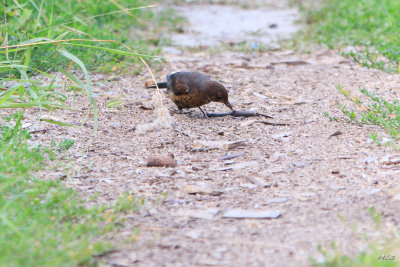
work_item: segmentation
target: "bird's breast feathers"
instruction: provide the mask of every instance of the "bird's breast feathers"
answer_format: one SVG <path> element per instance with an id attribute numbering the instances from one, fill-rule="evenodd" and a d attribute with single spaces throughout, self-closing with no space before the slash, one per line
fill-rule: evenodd
<path id="1" fill-rule="evenodd" d="M 209 99 L 202 97 L 190 94 L 178 95 L 176 95 L 171 92 L 169 92 L 168 96 L 180 109 L 187 108 L 192 108 L 199 107 L 210 102 Z"/>

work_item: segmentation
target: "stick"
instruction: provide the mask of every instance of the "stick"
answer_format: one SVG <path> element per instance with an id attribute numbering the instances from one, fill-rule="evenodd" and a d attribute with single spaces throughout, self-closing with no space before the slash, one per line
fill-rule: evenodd
<path id="1" fill-rule="evenodd" d="M 278 123 L 263 121 L 256 121 L 256 123 L 262 123 L 267 125 L 278 126 L 288 126 L 291 124 L 283 123 Z"/>
<path id="2" fill-rule="evenodd" d="M 226 116 L 241 117 L 242 117 L 261 116 L 267 118 L 272 118 L 272 117 L 265 114 L 263 114 L 253 111 L 230 111 L 232 112 L 222 113 L 207 113 L 208 117 L 222 117 Z"/>

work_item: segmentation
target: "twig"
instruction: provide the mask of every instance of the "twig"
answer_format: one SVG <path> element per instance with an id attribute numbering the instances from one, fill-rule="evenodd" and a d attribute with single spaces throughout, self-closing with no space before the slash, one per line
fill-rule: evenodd
<path id="1" fill-rule="evenodd" d="M 222 117 L 227 116 L 240 117 L 244 117 L 261 116 L 267 118 L 272 118 L 272 117 L 265 114 L 260 113 L 253 111 L 230 111 L 232 112 L 222 113 L 207 113 L 207 116 L 210 117 Z"/>
<path id="2" fill-rule="evenodd" d="M 283 123 L 278 123 L 263 121 L 256 121 L 256 123 L 262 123 L 267 125 L 278 126 L 288 126 L 291 124 Z"/>
<path id="3" fill-rule="evenodd" d="M 46 133 L 46 132 L 50 130 L 51 129 L 43 129 L 39 130 L 34 130 L 29 133 L 31 134 Z"/>
<path id="4" fill-rule="evenodd" d="M 263 180 L 260 178 L 253 175 L 248 175 L 247 177 L 250 181 L 258 186 L 262 187 L 263 188 L 267 188 L 271 186 L 271 184 L 267 183 Z"/>

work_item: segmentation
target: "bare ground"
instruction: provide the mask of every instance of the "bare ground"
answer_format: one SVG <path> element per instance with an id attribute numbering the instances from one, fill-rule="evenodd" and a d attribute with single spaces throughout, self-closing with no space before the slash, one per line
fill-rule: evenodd
<path id="1" fill-rule="evenodd" d="M 48 179 L 64 179 L 66 184 L 76 190 L 91 203 L 90 196 L 98 194 L 97 203 L 114 202 L 122 193 L 127 192 L 147 200 L 140 213 L 127 216 L 126 227 L 110 239 L 117 244 L 118 250 L 102 257 L 103 266 L 305 266 L 309 264 L 308 257 L 321 258 L 316 245 L 329 246 L 331 241 L 336 241 L 341 252 L 354 254 L 368 247 L 364 235 L 378 240 L 399 223 L 397 175 L 396 165 L 386 165 L 385 156 L 395 153 L 394 149 L 378 146 L 368 140 L 371 131 L 385 134 L 377 127 L 332 122 L 322 115 L 325 111 L 342 118 L 337 103 L 352 104 L 337 92 L 334 85 L 339 84 L 359 97 L 359 89 L 366 88 L 388 99 L 398 98 L 399 76 L 362 68 L 326 49 L 310 55 L 302 55 L 287 51 L 274 51 L 249 55 L 234 52 L 215 55 L 204 53 L 185 53 L 175 57 L 157 74 L 162 81 L 164 74 L 180 70 L 200 71 L 225 84 L 230 92 L 230 101 L 235 108 L 241 110 L 255 109 L 274 117 L 267 121 L 290 124 L 286 126 L 273 126 L 260 123 L 264 118 L 235 118 L 231 117 L 204 119 L 198 109 L 182 114 L 174 114 L 174 127 L 139 135 L 135 129 L 137 125 L 151 122 L 155 117 L 152 110 L 145 110 L 154 92 L 144 88 L 144 81 L 149 78 L 147 73 L 137 76 L 127 76 L 108 81 L 101 75 L 94 75 L 99 107 L 99 133 L 94 137 L 92 116 L 85 126 L 77 128 L 55 126 L 32 120 L 28 111 L 24 125 L 34 130 L 47 130 L 32 134 L 35 144 L 68 138 L 77 141 L 71 150 L 73 162 L 72 179 L 66 179 L 62 168 L 54 172 L 41 174 Z M 238 208 L 243 210 L 280 211 L 282 215 L 276 219 L 239 219 L 221 218 L 225 211 Z M 147 155 L 173 153 L 178 164 L 173 168 L 146 167 Z M 243 140 L 247 145 L 228 150 L 223 148 L 197 150 L 199 141 L 230 141 Z M 69 122 L 81 122 L 87 109 L 80 112 L 60 111 L 56 116 L 61 120 Z M 367 209 L 373 206 L 382 213 L 383 227 L 378 231 Z M 121 95 L 126 103 L 118 108 L 106 108 L 104 104 Z M 131 235 L 131 227 L 139 227 L 140 233 L 136 243 L 123 242 Z M 89 106 L 87 98 L 78 95 L 71 104 L 76 107 Z M 227 109 L 221 104 L 210 104 L 205 107 L 208 112 L 221 112 Z M 244 154 L 234 159 L 220 160 L 227 154 Z M 253 182 L 253 176 L 268 184 L 265 188 Z M 176 107 L 166 98 L 163 103 L 171 111 Z M 198 187 L 203 194 L 188 194 Z M 223 171 L 218 169 L 230 166 L 235 168 Z"/>

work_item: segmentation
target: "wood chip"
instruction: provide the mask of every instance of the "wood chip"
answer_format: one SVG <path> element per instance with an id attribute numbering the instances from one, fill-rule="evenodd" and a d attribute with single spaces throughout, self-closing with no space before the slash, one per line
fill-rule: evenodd
<path id="1" fill-rule="evenodd" d="M 183 187 L 182 191 L 185 193 L 193 195 L 199 194 L 202 195 L 219 196 L 223 194 L 223 192 L 221 191 L 212 190 L 211 188 L 207 187 L 200 187 L 193 185 L 187 185 Z"/>
<path id="2" fill-rule="evenodd" d="M 170 153 L 171 154 L 165 155 L 150 155 L 147 159 L 147 167 L 174 167 L 176 166 L 176 162 L 174 158 L 174 155 Z"/>
<path id="3" fill-rule="evenodd" d="M 146 80 L 145 83 L 145 87 L 148 88 L 155 85 L 153 80 L 152 79 L 150 80 Z"/>
<path id="4" fill-rule="evenodd" d="M 199 140 L 195 140 L 193 143 L 193 151 L 206 151 L 214 149 L 222 149 L 229 150 L 238 147 L 242 146 L 246 146 L 246 142 L 244 140 L 230 141 L 217 141 Z"/>
<path id="5" fill-rule="evenodd" d="M 272 199 L 267 199 L 266 202 L 269 203 L 281 203 L 286 202 L 289 200 L 286 198 L 270 198 Z"/>
<path id="6" fill-rule="evenodd" d="M 383 157 L 379 160 L 380 163 L 386 165 L 390 165 L 399 164 L 400 162 L 400 154 L 396 154 L 392 155 L 387 155 Z"/>
<path id="7" fill-rule="evenodd" d="M 337 131 L 335 132 L 328 137 L 330 138 L 331 137 L 338 136 L 343 134 L 341 131 Z"/>
<path id="8" fill-rule="evenodd" d="M 227 155 L 225 156 L 220 158 L 220 160 L 228 160 L 243 156 L 245 155 L 245 153 L 242 153 L 238 154 L 233 154 Z"/>
<path id="9" fill-rule="evenodd" d="M 154 106 L 148 101 L 142 101 L 142 102 L 139 107 L 140 109 L 145 110 L 154 110 Z"/>
<path id="10" fill-rule="evenodd" d="M 292 66 L 307 65 L 311 64 L 310 63 L 306 61 L 300 60 L 288 60 L 288 61 L 272 62 L 271 61 L 271 65 L 275 65 L 284 64 Z"/>
<path id="11" fill-rule="evenodd" d="M 253 219 L 273 219 L 277 218 L 281 216 L 281 211 L 275 210 L 266 210 L 262 211 L 256 210 L 250 210 L 234 209 L 230 209 L 225 212 L 222 216 L 223 218 L 227 218 L 246 219 L 246 218 Z"/>
<path id="12" fill-rule="evenodd" d="M 273 137 L 271 138 L 278 139 L 291 136 L 293 133 L 291 132 L 284 132 L 282 133 L 277 134 L 270 136 Z"/>
<path id="13" fill-rule="evenodd" d="M 238 147 L 242 147 L 247 145 L 245 141 L 241 140 L 237 140 L 239 141 L 236 141 L 226 144 L 223 146 L 225 150 L 230 150 Z"/>
<path id="14" fill-rule="evenodd" d="M 243 162 L 236 164 L 231 165 L 228 167 L 226 167 L 213 170 L 215 171 L 225 171 L 233 169 L 239 169 L 251 167 L 258 166 L 258 162 L 256 161 L 250 161 L 248 162 Z"/>
<path id="15" fill-rule="evenodd" d="M 219 212 L 220 211 L 219 209 L 211 208 L 210 209 L 202 210 L 181 210 L 174 214 L 176 216 L 184 217 L 188 217 L 192 219 L 199 219 L 210 220 L 214 218 Z"/>
<path id="16" fill-rule="evenodd" d="M 248 178 L 246 179 L 248 179 L 253 183 L 263 188 L 267 188 L 271 186 L 271 184 L 267 183 L 261 178 L 260 178 L 256 176 L 250 175 L 246 177 Z"/>

